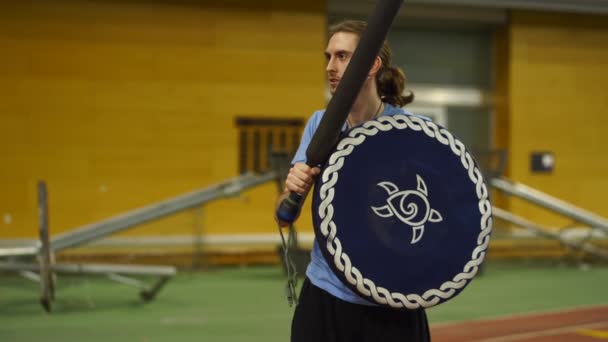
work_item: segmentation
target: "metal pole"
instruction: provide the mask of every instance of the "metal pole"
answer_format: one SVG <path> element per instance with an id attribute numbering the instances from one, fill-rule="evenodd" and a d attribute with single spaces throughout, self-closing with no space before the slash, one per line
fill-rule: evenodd
<path id="1" fill-rule="evenodd" d="M 502 178 L 495 178 L 490 181 L 492 186 L 506 193 L 528 201 L 585 224 L 593 228 L 598 228 L 608 233 L 608 220 L 594 213 L 588 211 L 569 203 L 520 183 L 512 182 Z"/>
<path id="2" fill-rule="evenodd" d="M 496 207 L 493 207 L 492 212 L 494 217 L 511 223 L 529 230 L 530 231 L 539 236 L 558 240 L 564 245 L 574 249 L 580 250 L 598 257 L 605 260 L 608 260 L 608 251 L 599 248 L 587 242 L 577 243 L 564 238 L 559 234 L 526 219 Z"/>

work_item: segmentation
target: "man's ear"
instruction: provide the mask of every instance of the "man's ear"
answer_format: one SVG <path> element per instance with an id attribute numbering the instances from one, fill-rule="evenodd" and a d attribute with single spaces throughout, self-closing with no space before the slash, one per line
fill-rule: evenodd
<path id="1" fill-rule="evenodd" d="M 380 70 L 382 66 L 382 60 L 380 56 L 376 56 L 376 57 L 368 75 L 368 77 L 371 77 L 376 75 Z"/>

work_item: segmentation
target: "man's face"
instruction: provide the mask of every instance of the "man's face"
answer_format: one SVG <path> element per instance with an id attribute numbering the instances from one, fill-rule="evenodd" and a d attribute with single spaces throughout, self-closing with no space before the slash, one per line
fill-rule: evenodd
<path id="1" fill-rule="evenodd" d="M 340 80 L 342 77 L 350 61 L 356 47 L 359 41 L 359 36 L 353 33 L 339 32 L 331 36 L 325 51 L 325 55 L 327 62 L 327 66 L 326 68 L 331 95 L 334 95 Z"/>

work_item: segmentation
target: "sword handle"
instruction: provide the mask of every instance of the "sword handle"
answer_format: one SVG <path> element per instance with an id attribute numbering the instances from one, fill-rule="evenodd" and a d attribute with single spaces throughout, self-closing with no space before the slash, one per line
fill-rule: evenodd
<path id="1" fill-rule="evenodd" d="M 301 207 L 303 200 L 302 196 L 294 192 L 290 192 L 289 196 L 284 199 L 279 206 L 276 212 L 277 218 L 281 221 L 289 223 L 293 223 L 297 217 Z"/>

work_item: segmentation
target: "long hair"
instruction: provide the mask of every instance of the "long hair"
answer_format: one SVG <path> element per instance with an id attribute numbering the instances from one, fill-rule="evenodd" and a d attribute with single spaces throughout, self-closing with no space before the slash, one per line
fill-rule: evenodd
<path id="1" fill-rule="evenodd" d="M 403 95 L 407 79 L 403 70 L 397 66 L 392 65 L 392 51 L 386 40 L 385 40 L 380 51 L 379 56 L 382 61 L 382 65 L 376 76 L 378 94 L 383 101 L 399 107 L 406 105 L 412 102 L 414 98 L 414 94 L 410 91 L 408 95 Z M 351 20 L 346 20 L 333 25 L 329 29 L 329 35 L 330 39 L 336 33 L 341 32 L 354 33 L 360 37 L 367 28 L 367 23 L 363 21 Z"/>

